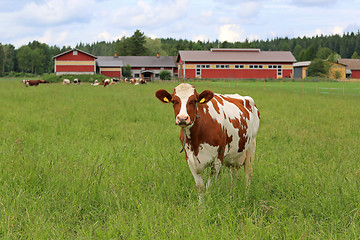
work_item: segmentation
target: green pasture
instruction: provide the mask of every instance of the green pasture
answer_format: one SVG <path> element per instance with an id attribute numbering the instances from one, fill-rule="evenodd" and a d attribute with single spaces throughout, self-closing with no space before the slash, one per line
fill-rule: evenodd
<path id="1" fill-rule="evenodd" d="M 230 173 L 224 167 L 218 180 L 205 194 L 203 204 L 199 206 L 194 180 L 186 163 L 184 153 L 180 154 L 179 128 L 174 125 L 174 116 L 171 104 L 161 104 L 153 94 L 159 87 L 171 91 L 178 83 L 152 83 L 137 86 L 121 83 L 104 88 L 100 86 L 48 84 L 35 87 L 25 87 L 19 81 L 0 79 L 0 239 L 283 239 L 360 239 L 360 83 L 345 83 L 331 82 L 329 95 L 329 82 L 264 82 L 245 81 L 239 82 L 210 81 L 194 82 L 199 92 L 205 89 L 220 93 L 235 93 L 252 96 L 261 113 L 253 180 L 249 190 L 245 190 L 244 175 L 241 171 L 233 189 L 230 188 Z"/>

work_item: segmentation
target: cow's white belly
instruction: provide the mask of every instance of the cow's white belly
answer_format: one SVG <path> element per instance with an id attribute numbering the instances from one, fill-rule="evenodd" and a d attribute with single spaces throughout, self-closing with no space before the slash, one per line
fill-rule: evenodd
<path id="1" fill-rule="evenodd" d="M 224 157 L 222 165 L 219 158 L 218 160 L 219 147 L 212 146 L 206 143 L 200 144 L 199 151 L 197 155 L 192 151 L 191 151 L 189 146 L 186 146 L 186 150 L 188 158 L 188 164 L 192 172 L 199 174 L 205 169 L 211 165 L 214 164 L 218 166 L 224 165 L 227 166 L 233 165 L 239 167 L 244 164 L 245 158 L 245 151 L 238 153 L 238 141 L 234 141 L 225 147 L 224 152 Z M 246 143 L 245 149 L 247 149 L 247 144 Z"/>

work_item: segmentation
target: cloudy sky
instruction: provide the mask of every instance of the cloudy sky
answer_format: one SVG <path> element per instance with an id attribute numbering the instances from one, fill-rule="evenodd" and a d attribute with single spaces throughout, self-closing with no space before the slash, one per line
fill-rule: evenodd
<path id="1" fill-rule="evenodd" d="M 360 0 L 214 0 L 0 0 L 0 43 L 5 44 L 13 44 L 16 48 L 35 40 L 51 45 L 75 47 L 78 42 L 91 43 L 99 41 L 112 41 L 125 36 L 129 37 L 138 29 L 147 36 L 154 38 L 169 38 L 209 41 L 220 40 L 229 42 L 259 39 L 270 39 L 278 37 L 290 37 L 341 34 L 345 32 L 353 32 L 357 33 L 360 28 Z"/>

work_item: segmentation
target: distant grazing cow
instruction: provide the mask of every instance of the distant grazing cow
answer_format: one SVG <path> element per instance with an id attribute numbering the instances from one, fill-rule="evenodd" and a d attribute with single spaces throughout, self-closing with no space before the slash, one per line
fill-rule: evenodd
<path id="1" fill-rule="evenodd" d="M 103 81 L 104 87 L 108 86 L 110 83 L 110 79 L 103 79 Z"/>
<path id="2" fill-rule="evenodd" d="M 66 85 L 71 84 L 71 81 L 68 79 L 64 79 L 63 81 L 63 85 Z"/>
<path id="3" fill-rule="evenodd" d="M 39 79 L 40 83 L 45 84 L 46 83 L 50 83 L 45 80 L 40 80 Z"/>
<path id="4" fill-rule="evenodd" d="M 75 78 L 73 81 L 75 85 L 80 85 L 80 81 L 81 82 L 78 78 Z"/>
<path id="5" fill-rule="evenodd" d="M 94 83 L 90 84 L 93 86 L 98 86 L 99 84 L 98 80 L 95 80 Z"/>
<path id="6" fill-rule="evenodd" d="M 213 93 L 212 91 L 206 90 L 201 93 L 197 93 L 193 85 L 182 83 L 175 88 L 172 94 L 163 89 L 157 91 L 156 96 L 159 100 L 165 103 L 172 102 L 175 115 L 175 124 L 181 127 L 180 139 L 183 145 L 187 162 L 195 181 L 199 194 L 200 203 L 204 184 L 202 173 L 207 167 L 211 167 L 211 175 L 215 175 L 215 181 L 223 164 L 231 169 L 231 181 L 235 177 L 239 168 L 244 165 L 246 184 L 247 187 L 250 183 L 250 178 L 252 175 L 252 164 L 254 157 L 256 145 L 256 136 L 259 128 L 260 116 L 259 112 L 251 97 L 243 97 L 237 94 L 226 95 Z M 207 186 L 211 185 L 209 177 Z"/>
<path id="7" fill-rule="evenodd" d="M 40 80 L 23 80 L 23 84 L 24 82 L 26 87 L 31 86 L 38 86 L 40 82 Z"/>

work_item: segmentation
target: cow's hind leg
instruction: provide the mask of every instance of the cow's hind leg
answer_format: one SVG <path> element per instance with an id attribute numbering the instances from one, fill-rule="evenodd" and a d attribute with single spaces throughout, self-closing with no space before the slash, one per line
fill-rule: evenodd
<path id="1" fill-rule="evenodd" d="M 222 165 L 220 160 L 218 159 L 214 160 L 214 161 L 211 166 L 211 172 L 207 182 L 206 189 L 208 189 L 211 185 L 211 179 L 214 175 L 215 176 L 214 179 L 215 177 L 214 181 L 216 182 L 219 175 L 221 169 L 221 165 Z"/>
<path id="2" fill-rule="evenodd" d="M 246 156 L 244 166 L 245 176 L 246 184 L 247 188 L 250 184 L 251 182 L 252 173 L 253 173 L 252 165 L 255 155 L 256 143 L 256 139 L 254 138 L 251 143 L 247 151 L 246 152 Z"/>

